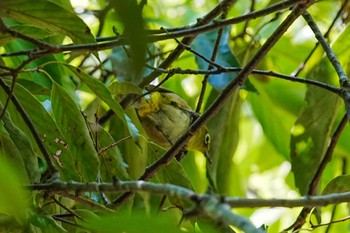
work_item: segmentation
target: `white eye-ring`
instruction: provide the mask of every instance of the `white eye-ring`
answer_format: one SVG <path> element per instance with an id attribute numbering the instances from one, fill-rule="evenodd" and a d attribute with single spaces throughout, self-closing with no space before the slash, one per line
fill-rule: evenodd
<path id="1" fill-rule="evenodd" d="M 205 139 L 204 137 L 205 140 L 204 141 L 206 145 L 209 145 L 211 140 L 211 138 L 208 132 L 206 135 L 205 133 Z"/>

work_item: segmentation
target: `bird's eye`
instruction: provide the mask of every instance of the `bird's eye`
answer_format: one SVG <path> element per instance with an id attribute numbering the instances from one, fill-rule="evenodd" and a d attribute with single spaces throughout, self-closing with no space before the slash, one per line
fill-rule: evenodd
<path id="1" fill-rule="evenodd" d="M 205 134 L 205 136 L 204 141 L 206 145 L 209 145 L 210 143 L 210 138 L 211 140 L 209 133 Z"/>
<path id="2" fill-rule="evenodd" d="M 174 101 L 172 101 L 171 100 L 170 105 L 177 107 L 178 107 L 178 104 Z"/>

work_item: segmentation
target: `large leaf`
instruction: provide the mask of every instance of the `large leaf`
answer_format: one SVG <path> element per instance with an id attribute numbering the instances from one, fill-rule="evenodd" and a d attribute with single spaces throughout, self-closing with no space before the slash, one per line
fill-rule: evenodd
<path id="1" fill-rule="evenodd" d="M 159 183 L 164 183 L 162 184 L 168 183 L 180 186 L 189 189 L 193 190 L 194 189 L 188 177 L 181 164 L 174 158 L 171 162 L 157 172 L 156 176 L 155 176 Z M 151 142 L 148 142 L 144 149 L 148 151 L 148 163 L 150 164 L 154 162 L 161 157 L 165 153 L 165 149 Z M 186 202 L 178 198 L 173 197 L 169 197 L 170 202 L 175 206 L 181 208 L 181 209 L 189 207 Z"/>
<path id="2" fill-rule="evenodd" d="M 130 47 L 130 53 L 127 59 L 131 60 L 130 67 L 123 67 L 123 70 L 127 69 L 129 74 L 133 83 L 138 84 L 142 81 L 142 72 L 145 62 L 145 56 L 147 47 L 146 40 L 146 33 L 144 27 L 144 22 L 142 14 L 141 9 L 138 5 L 136 0 L 130 0 L 126 1 L 110 1 L 111 5 L 114 7 L 120 21 L 124 27 L 124 34 L 128 44 Z"/>
<path id="3" fill-rule="evenodd" d="M 86 123 L 78 107 L 67 92 L 63 88 L 56 84 L 53 84 L 52 95 L 52 109 L 57 124 L 65 139 L 65 143 L 70 150 L 71 151 L 75 166 L 75 171 L 80 177 L 80 181 L 95 181 L 97 177 L 97 173 L 99 165 L 97 154 L 88 131 Z"/>
<path id="4" fill-rule="evenodd" d="M 314 175 L 322 160 L 330 139 L 336 114 L 340 103 L 340 98 L 336 95 L 317 87 L 309 86 L 305 99 L 307 104 L 298 118 L 294 126 L 291 139 L 291 153 L 292 169 L 295 179 L 295 183 L 302 195 L 307 194 L 309 185 Z M 331 75 L 332 69 L 327 61 L 323 60 L 319 66 L 314 68 L 314 69 L 308 76 L 308 78 L 326 82 L 330 82 L 330 77 L 335 77 Z"/>
<path id="5" fill-rule="evenodd" d="M 60 171 L 62 177 L 69 180 L 74 179 L 78 179 L 78 177 L 74 170 L 75 170 L 74 159 L 72 156 L 69 146 L 67 149 L 65 140 L 63 136 L 57 126 L 55 122 L 39 101 L 26 89 L 20 85 L 16 83 L 15 90 L 15 94 L 18 99 L 26 112 L 31 119 L 35 126 L 41 138 L 43 143 L 57 165 L 57 167 Z"/>
<path id="6" fill-rule="evenodd" d="M 18 128 L 14 125 L 10 118 L 8 113 L 5 113 L 2 120 L 4 124 L 4 127 L 8 133 L 9 136 L 19 152 L 20 152 L 27 172 L 28 177 L 31 182 L 38 182 L 40 178 L 37 156 L 34 152 L 29 140 L 27 136 Z M 0 111 L 3 111 L 3 107 L 0 103 Z M 11 153 L 11 152 L 7 151 L 10 153 L 8 156 L 10 157 Z M 17 161 L 16 162 L 20 163 L 23 161 Z"/>
<path id="7" fill-rule="evenodd" d="M 100 155 L 101 166 L 100 169 L 101 174 L 105 181 L 111 182 L 113 177 L 121 180 L 125 180 L 130 179 L 126 169 L 127 167 L 123 160 L 122 155 L 117 147 L 118 145 L 111 147 L 110 146 L 115 142 L 110 134 L 101 127 L 97 127 L 97 138 L 98 142 L 99 150 L 106 148 Z"/>
<path id="8" fill-rule="evenodd" d="M 14 19 L 19 21 L 48 31 L 54 34 L 68 35 L 74 43 L 80 44 L 81 43 L 93 43 L 95 40 L 88 26 L 77 15 L 57 4 L 48 0 L 38 0 L 34 1 L 26 0 L 2 0 L 0 3 L 0 16 L 2 17 Z"/>
<path id="9" fill-rule="evenodd" d="M 193 187 L 182 166 L 175 158 L 171 162 L 157 172 L 156 177 L 160 183 L 168 183 L 176 185 L 193 190 Z M 150 142 L 149 144 L 148 142 L 148 156 L 149 160 L 151 163 L 155 161 L 165 152 L 164 149 Z M 185 203 L 184 201 L 177 198 L 170 198 L 171 202 L 176 206 L 184 208 L 185 207 Z"/>
<path id="10" fill-rule="evenodd" d="M 82 210 L 76 210 L 75 212 L 78 216 L 82 216 L 83 220 L 78 220 L 79 224 L 80 224 L 85 228 L 93 232 L 101 232 L 106 233 L 123 232 L 136 233 L 141 232 L 145 233 L 164 232 L 166 228 L 166 233 L 174 233 L 181 232 L 177 225 L 179 220 L 163 212 L 161 212 L 154 216 L 149 216 L 142 212 L 134 211 L 131 215 L 123 211 L 115 214 L 104 215 L 103 217 L 97 215 L 90 211 Z"/>
<path id="11" fill-rule="evenodd" d="M 65 65 L 77 75 L 93 92 L 107 104 L 120 119 L 126 125 L 126 121 L 123 108 L 121 106 L 112 96 L 111 93 L 105 85 L 101 82 L 88 74 L 82 70 L 76 67 L 66 64 Z"/>
<path id="12" fill-rule="evenodd" d="M 110 59 L 113 71 L 117 78 L 119 82 L 129 82 L 137 86 L 141 81 L 139 76 L 135 76 L 135 74 L 133 71 L 134 67 L 134 60 L 130 57 L 130 53 L 131 47 L 130 49 L 123 47 L 117 47 L 113 49 L 111 56 L 111 59 Z M 157 52 L 155 45 L 153 44 L 148 46 L 148 52 L 146 60 L 146 64 L 152 67 L 155 66 L 158 59 L 155 55 Z M 149 68 L 146 67 L 142 69 L 142 76 L 147 76 L 153 71 Z"/>
<path id="13" fill-rule="evenodd" d="M 51 33 L 45 30 L 29 25 L 20 25 L 10 26 L 6 25 L 9 27 L 13 30 L 21 33 L 31 37 L 39 39 L 43 39 L 52 35 Z M 0 33 L 0 45 L 6 43 L 12 39 L 16 39 L 11 34 L 7 33 L 3 34 L 4 33 Z"/>
<path id="14" fill-rule="evenodd" d="M 253 94 L 249 94 L 247 98 L 251 106 L 255 116 L 262 128 L 265 136 L 271 143 L 275 148 L 277 152 L 287 158 L 289 154 L 289 138 L 290 130 L 292 127 L 294 118 L 291 117 L 289 113 L 288 102 L 295 102 L 290 100 L 290 95 L 289 97 L 283 93 L 281 93 L 280 89 L 277 89 L 274 82 L 278 80 L 271 80 L 271 82 L 264 85 L 265 83 L 254 80 L 254 85 L 259 88 L 260 95 Z M 276 98 L 278 98 L 286 102 L 285 106 L 283 108 L 279 106 L 280 104 Z"/>
<path id="15" fill-rule="evenodd" d="M 12 165 L 2 158 L 0 158 L 0 185 L 1 189 L 0 196 L 0 214 L 5 214 L 14 216 L 19 223 L 24 224 L 27 217 L 26 214 L 28 194 L 23 188 L 23 180 L 18 176 L 17 172 Z"/>
<path id="16" fill-rule="evenodd" d="M 12 163 L 16 172 L 19 177 L 23 177 L 23 180 L 26 180 L 26 182 L 30 182 L 30 181 L 26 167 L 26 165 L 23 160 L 23 155 L 19 150 L 10 137 L 8 133 L 2 125 L 1 124 L 0 131 L 0 135 L 1 149 L 2 155 L 7 161 Z M 31 181 L 35 182 L 37 181 L 33 180 Z M 33 171 L 36 172 L 38 171 Z"/>
<path id="17" fill-rule="evenodd" d="M 31 72 L 23 72 L 18 76 L 18 80 L 30 80 L 26 84 L 22 83 L 28 90 L 38 91 L 38 90 L 48 97 L 51 94 L 47 93 L 51 87 L 52 83 L 52 79 L 64 87 L 69 93 L 73 93 L 76 87 L 67 74 L 71 75 L 65 67 L 54 65 L 46 65 L 50 64 L 54 61 L 64 62 L 64 54 L 52 54 L 41 58 L 36 59 L 26 66 L 26 68 L 31 69 L 37 69 L 38 67 L 42 67 L 46 74 L 49 74 L 49 76 L 43 73 L 39 72 L 35 72 L 35 75 Z M 30 43 L 25 41 L 19 40 L 14 40 L 4 46 L 5 51 L 9 52 L 34 49 L 34 46 Z M 17 67 L 24 62 L 25 58 L 24 56 L 14 56 L 10 58 L 4 58 L 5 62 L 8 67 Z"/>
<path id="18" fill-rule="evenodd" d="M 38 228 L 35 230 L 39 230 L 39 228 L 41 232 L 58 233 L 65 233 L 67 232 L 59 222 L 54 220 L 50 215 L 45 215 L 41 213 L 32 212 L 31 215 L 31 219 L 30 217 L 31 222 L 29 223 Z"/>
<path id="19" fill-rule="evenodd" d="M 326 186 L 323 191 L 322 194 L 327 194 L 345 192 L 349 192 L 350 190 L 350 175 L 342 175 L 340 176 L 339 176 L 330 181 Z"/>
<path id="20" fill-rule="evenodd" d="M 211 147 L 209 154 L 212 159 L 212 164 L 208 164 L 207 168 L 209 176 L 208 178 L 211 179 L 212 184 L 218 193 L 225 195 L 236 195 L 241 193 L 239 181 L 236 180 L 237 177 L 235 173 L 237 172 L 234 167 L 233 157 L 238 144 L 239 136 L 238 125 L 240 116 L 241 102 L 239 95 L 237 93 L 232 96 L 218 113 L 208 124 L 209 132 L 211 136 Z"/>

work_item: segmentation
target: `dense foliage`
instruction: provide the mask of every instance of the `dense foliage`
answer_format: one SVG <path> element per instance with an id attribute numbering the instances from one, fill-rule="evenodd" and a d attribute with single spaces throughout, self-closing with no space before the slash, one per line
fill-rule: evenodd
<path id="1" fill-rule="evenodd" d="M 166 229 L 170 232 L 278 232 L 282 231 L 345 232 L 350 228 L 347 221 L 349 193 L 348 159 L 350 151 L 350 128 L 346 125 L 350 114 L 349 50 L 350 32 L 348 15 L 350 7 L 347 0 L 302 1 L 250 0 L 141 1 L 103 0 L 69 1 L 31 0 L 0 0 L 0 120 L 0 227 L 3 232 L 162 232 Z M 170 148 L 163 148 L 152 142 L 144 131 L 135 112 L 135 100 L 144 92 L 142 88 L 151 83 L 167 88 L 185 99 L 193 109 L 202 114 L 191 126 L 187 133 Z M 211 135 L 210 164 L 200 152 L 189 151 L 180 162 L 175 159 L 191 136 L 206 124 Z M 304 200 L 302 196 L 316 196 Z M 139 180 L 150 182 L 133 182 Z"/>

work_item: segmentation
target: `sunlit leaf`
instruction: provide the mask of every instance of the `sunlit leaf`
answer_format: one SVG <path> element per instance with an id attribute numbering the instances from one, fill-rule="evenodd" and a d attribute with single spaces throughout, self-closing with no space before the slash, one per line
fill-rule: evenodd
<path id="1" fill-rule="evenodd" d="M 117 82 L 113 82 L 109 88 L 112 94 L 115 95 L 120 95 L 133 94 L 137 94 L 141 95 L 142 93 L 142 89 L 135 85 L 131 83 L 125 82 L 120 82 L 122 83 Z"/>
<path id="2" fill-rule="evenodd" d="M 16 169 L 17 176 L 21 177 L 28 182 L 29 182 L 28 172 L 27 174 L 26 166 L 23 159 L 23 154 L 19 151 L 17 147 L 12 140 L 9 135 L 5 128 L 1 124 L 0 131 L 0 139 L 2 147 L 2 155 L 4 158 L 12 163 L 15 170 Z M 33 174 L 39 172 L 35 171 L 32 171 Z"/>
<path id="3" fill-rule="evenodd" d="M 17 172 L 12 165 L 2 158 L 0 158 L 0 185 L 1 189 L 0 196 L 0 213 L 14 216 L 19 223 L 24 224 L 27 218 L 27 210 L 28 204 L 27 202 L 29 197 L 27 192 L 23 189 L 22 185 L 24 184 L 22 179 L 18 176 Z"/>
<path id="4" fill-rule="evenodd" d="M 44 29 L 52 33 L 66 35 L 72 39 L 74 43 L 80 44 L 81 43 L 93 43 L 95 40 L 88 27 L 77 15 L 70 11 L 51 1 L 45 0 L 27 1 L 29 0 L 2 0 L 0 3 L 0 17 L 10 18 Z"/>
<path id="5" fill-rule="evenodd" d="M 175 232 L 177 233 L 181 231 L 177 226 L 179 219 L 170 218 L 167 214 L 161 212 L 155 216 L 147 216 L 145 213 L 134 211 L 132 215 L 124 212 L 114 214 L 110 215 L 106 215 L 102 217 L 92 214 L 84 214 L 84 220 L 81 224 L 88 229 L 92 231 L 107 233 L 121 232 L 136 233 L 142 232 L 145 233 L 164 232 L 164 228 L 169 233 Z"/>

